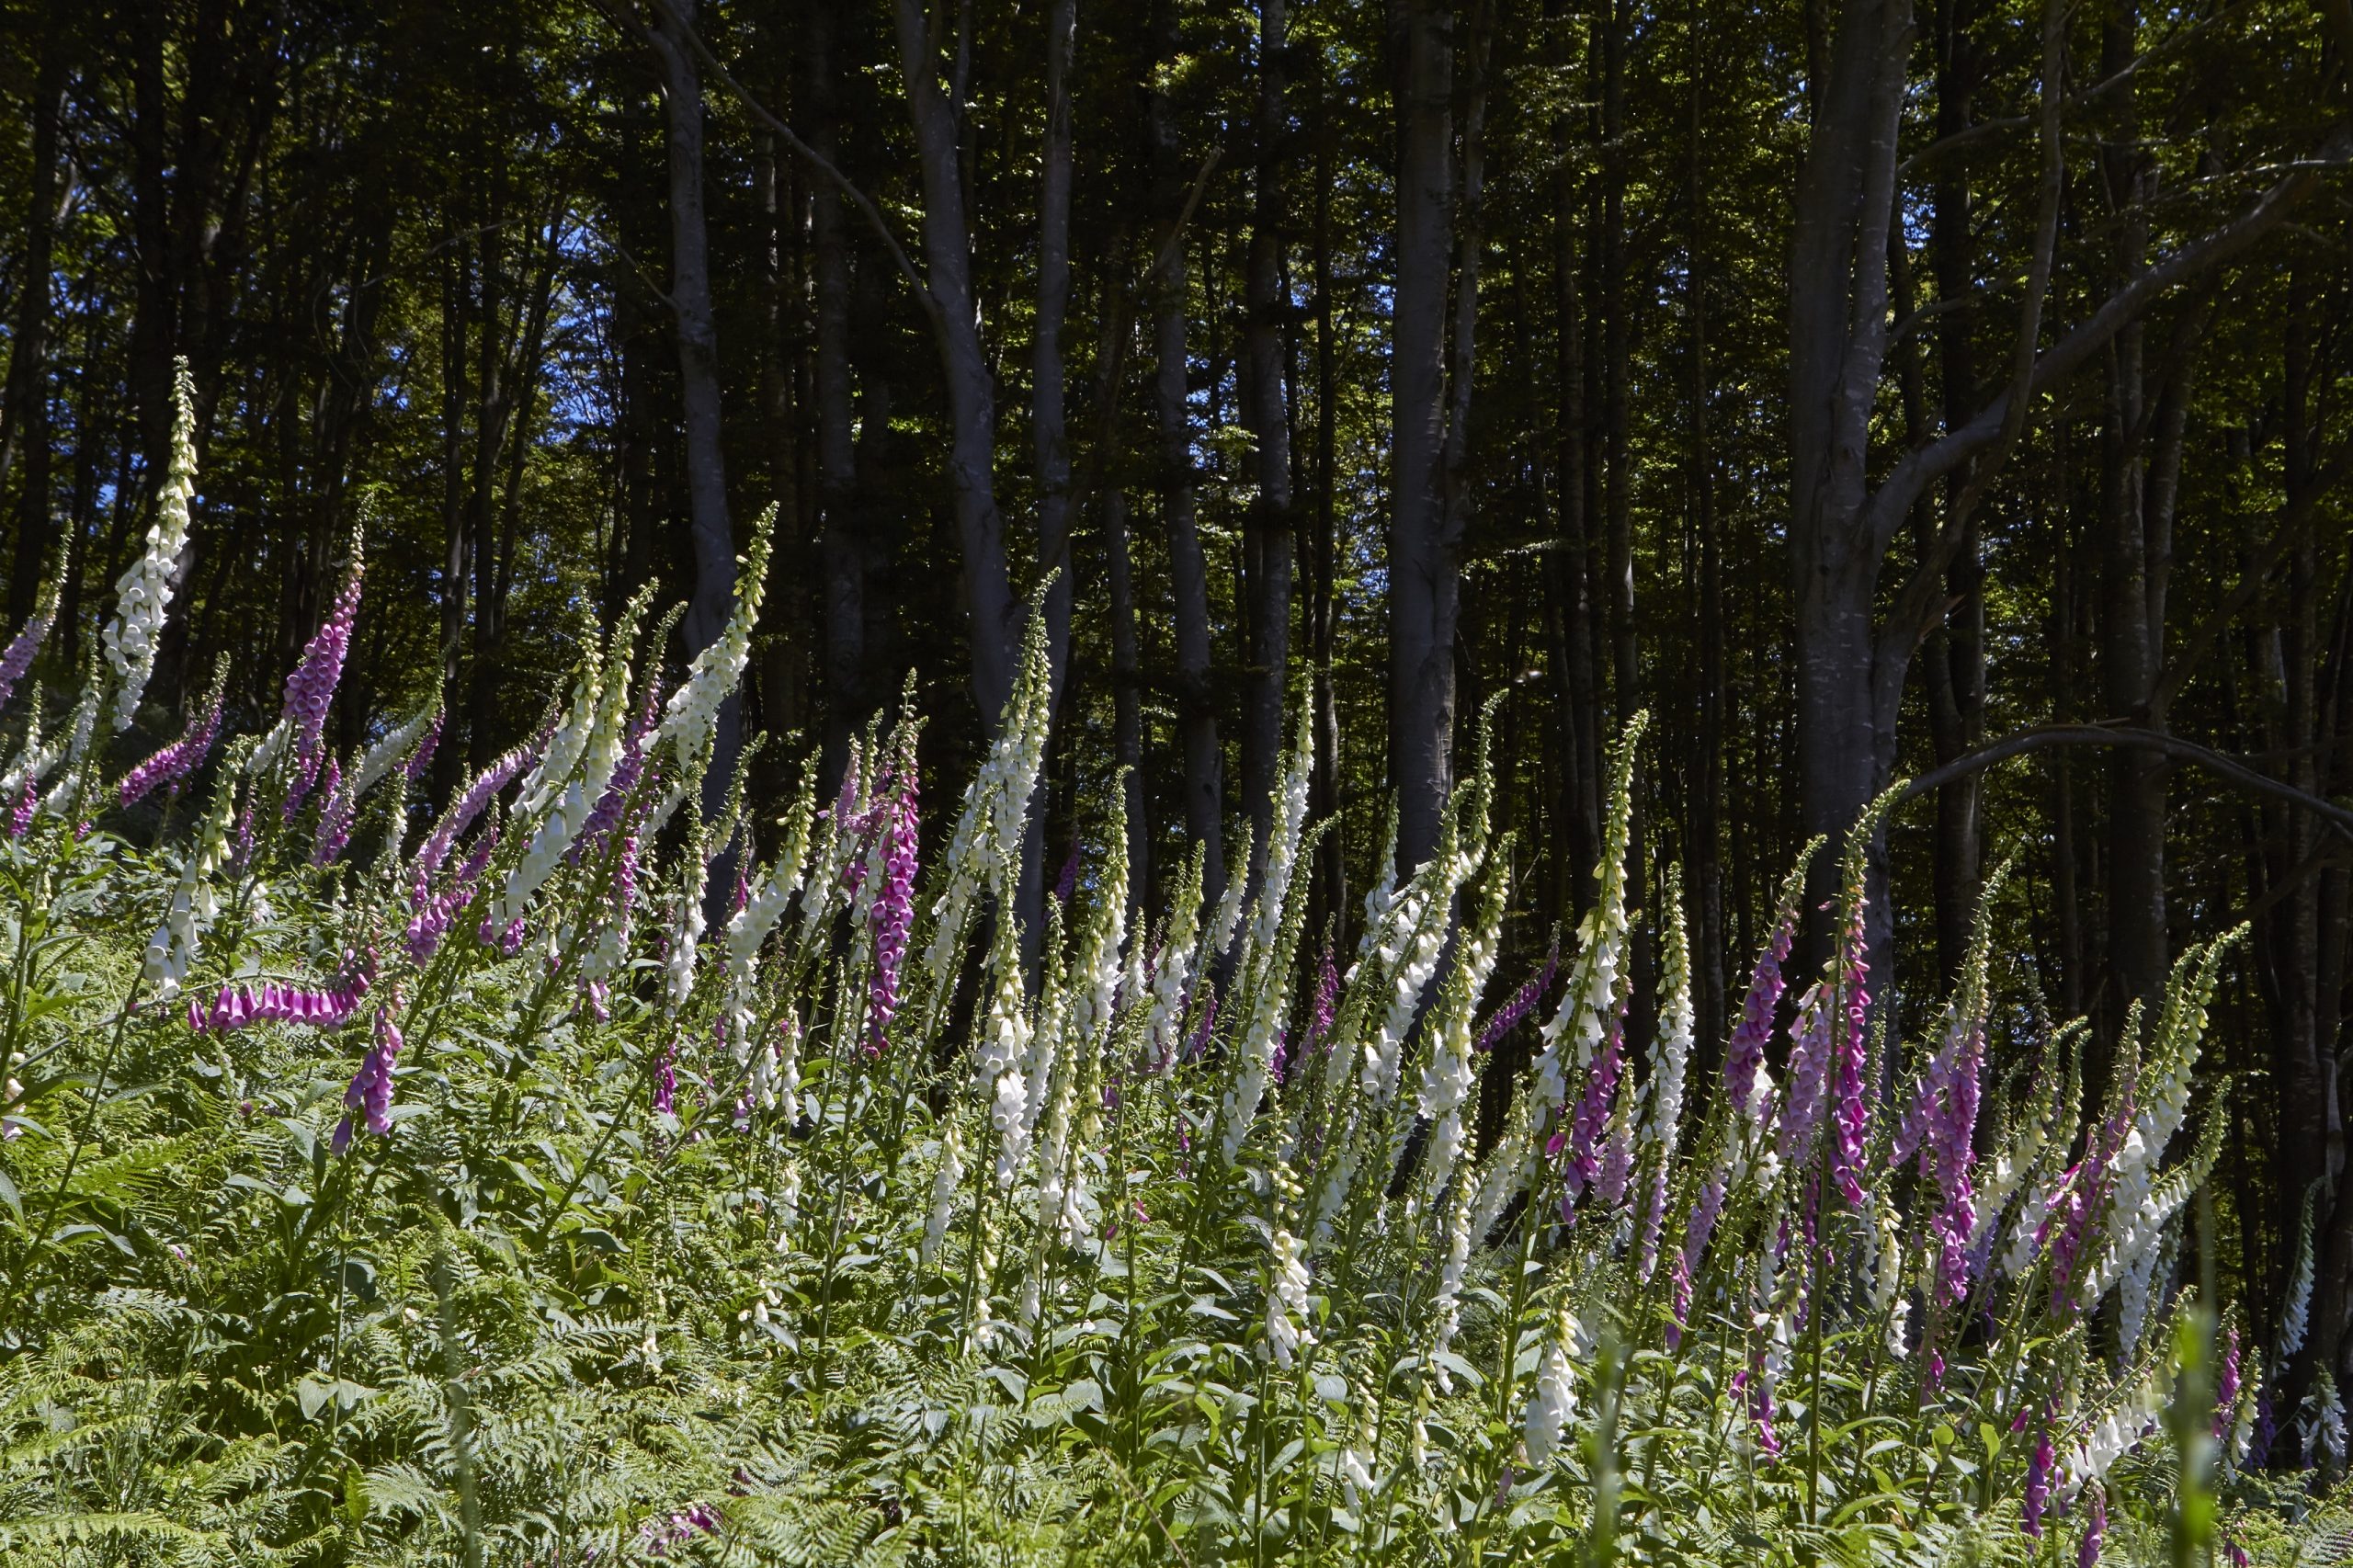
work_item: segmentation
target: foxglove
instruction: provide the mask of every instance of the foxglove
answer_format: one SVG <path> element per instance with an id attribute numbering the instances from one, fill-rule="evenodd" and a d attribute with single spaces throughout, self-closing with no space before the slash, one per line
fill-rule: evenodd
<path id="1" fill-rule="evenodd" d="M 173 424 L 167 469 L 157 492 L 157 517 L 147 531 L 144 550 L 118 580 L 119 606 L 101 635 L 105 656 L 117 676 L 112 728 L 117 733 L 131 726 L 153 669 L 161 631 L 173 593 L 173 581 L 187 544 L 196 479 L 194 388 L 186 358 L 176 361 Z"/>

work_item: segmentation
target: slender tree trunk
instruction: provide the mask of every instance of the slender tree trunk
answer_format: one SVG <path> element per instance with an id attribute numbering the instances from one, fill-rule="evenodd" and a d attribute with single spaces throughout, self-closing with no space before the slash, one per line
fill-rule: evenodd
<path id="1" fill-rule="evenodd" d="M 698 0 L 670 0 L 658 12 L 650 35 L 662 72 L 666 113 L 672 264 L 671 295 L 681 380 L 693 586 L 683 625 L 689 652 L 699 653 L 720 638 L 733 605 L 735 546 L 730 518 L 723 455 L 716 331 L 712 314 L 704 200 L 703 152 L 704 113 L 699 64 L 686 32 L 694 23 Z M 720 710 L 711 764 L 703 787 L 704 810 L 715 816 L 732 779 L 740 748 L 740 696 L 731 694 Z"/>
<path id="2" fill-rule="evenodd" d="M 1071 85 L 1076 24 L 1076 0 L 1051 0 L 1047 17 L 1046 59 L 1047 122 L 1041 161 L 1038 318 L 1033 347 L 1033 433 L 1040 482 L 1039 555 L 1040 570 L 1057 574 L 1044 599 L 1055 711 L 1067 680 L 1074 584 L 1069 545 L 1072 466 L 1065 415 L 1065 373 L 1062 343 L 1071 289 L 1070 227 L 1073 175 Z"/>
<path id="3" fill-rule="evenodd" d="M 1461 535 L 1445 496 L 1447 317 L 1454 233 L 1452 8 L 1442 0 L 1396 0 L 1391 13 L 1391 47 L 1398 126 L 1397 222 L 1392 367 L 1393 508 L 1389 555 L 1391 774 L 1399 796 L 1398 855 L 1401 870 L 1419 866 L 1433 853 L 1452 775 L 1455 687 L 1453 655 L 1459 610 Z"/>
<path id="4" fill-rule="evenodd" d="M 555 277 L 562 261 L 565 206 L 559 201 L 551 216 L 511 352 L 507 334 L 490 298 L 486 296 L 482 332 L 485 345 L 485 388 L 496 388 L 484 393 L 479 425 L 486 431 L 495 426 L 495 435 L 483 435 L 479 444 L 475 522 L 470 531 L 477 542 L 476 668 L 474 716 L 469 730 L 472 767 L 486 767 L 506 738 L 498 713 L 497 690 L 506 671 L 506 608 L 514 579 L 516 552 L 519 538 L 521 489 L 529 445 L 534 397 L 552 305 Z M 506 470 L 503 499 L 492 499 L 490 465 L 503 459 Z M 495 550 L 490 548 L 492 521 L 498 522 Z M 498 361 L 512 352 L 511 364 Z"/>
<path id="5" fill-rule="evenodd" d="M 1313 271 L 1315 308 L 1315 512 L 1308 555 L 1311 585 L 1307 619 L 1313 672 L 1316 745 L 1310 809 L 1318 821 L 1337 816 L 1340 810 L 1340 742 L 1333 674 L 1336 618 L 1334 594 L 1336 560 L 1336 347 L 1334 332 L 1330 187 L 1334 133 L 1326 72 L 1317 72 L 1317 127 Z M 1343 846 L 1337 832 L 1320 839 L 1317 853 L 1317 901 L 1313 917 L 1329 940 L 1338 941 L 1347 915 Z"/>
<path id="6" fill-rule="evenodd" d="M 1157 74 L 1148 107 L 1158 208 L 1165 226 L 1154 287 L 1155 403 L 1159 437 L 1161 509 L 1170 561 L 1186 831 L 1191 841 L 1205 846 L 1208 869 L 1204 897 L 1213 902 L 1222 892 L 1225 869 L 1222 844 L 1222 757 L 1211 672 L 1211 657 L 1206 563 L 1196 526 L 1192 441 L 1188 410 L 1188 293 L 1182 225 L 1186 197 L 1175 103 Z M 1163 62 L 1174 61 L 1180 47 L 1174 0 L 1154 0 L 1154 54 Z"/>
<path id="7" fill-rule="evenodd" d="M 1587 894 L 1599 851 L 1597 715 L 1590 540 L 1588 423 L 1579 258 L 1574 225 L 1580 203 L 1574 153 L 1581 134 L 1571 112 L 1564 110 L 1554 119 L 1552 218 L 1556 365 L 1554 475 L 1556 533 L 1546 564 L 1556 737 L 1560 759 L 1556 813 L 1562 825 L 1562 869 L 1555 917 L 1571 922 Z M 1567 30 L 1554 13 L 1548 28 L 1548 64 L 1558 72 L 1568 70 Z"/>
<path id="8" fill-rule="evenodd" d="M 31 614 L 57 534 L 51 496 L 47 339 L 57 212 L 59 135 L 65 89 L 63 44 L 52 17 L 43 33 L 33 94 L 30 182 L 27 194 L 26 244 L 18 270 L 19 289 L 5 400 L 0 405 L 0 491 L 5 491 L 12 460 L 21 452 L 24 471 L 15 559 L 10 571 L 7 611 L 10 627 L 21 625 Z"/>
<path id="9" fill-rule="evenodd" d="M 491 205 L 477 237 L 479 266 L 474 344 L 478 357 L 473 458 L 466 530 L 472 542 L 474 654 L 468 724 L 470 765 L 478 771 L 491 763 L 498 749 L 497 701 L 504 671 L 505 606 L 499 582 L 499 552 L 494 544 L 497 471 L 512 410 L 506 363 L 507 347 L 503 291 L 506 260 L 502 182 L 494 176 L 486 182 Z"/>
<path id="10" fill-rule="evenodd" d="M 441 313 L 443 579 L 440 603 L 442 677 L 445 693 L 459 693 L 473 546 L 469 531 L 463 481 L 462 448 L 468 381 L 466 369 L 468 267 L 461 248 L 450 243 L 443 265 Z M 457 746 L 443 746 L 444 790 L 457 779 Z M 456 229 L 454 212 L 448 227 Z"/>
<path id="11" fill-rule="evenodd" d="M 1969 518 L 1947 577 L 1949 609 L 1921 653 L 1933 755 L 1940 765 L 1983 743 L 1984 698 L 1983 568 L 1976 524 Z M 1982 876 L 1982 834 L 1979 820 L 1980 775 L 1972 774 L 1938 791 L 1933 885 L 1938 968 L 1947 986 L 1956 982 L 1964 962 Z M 1944 159 L 1933 191 L 1930 242 L 1938 301 L 1948 304 L 1968 299 L 1976 283 L 1972 200 L 1963 159 Z M 1972 98 L 1981 66 L 1971 29 L 1975 18 L 1974 0 L 1940 0 L 1937 20 L 1937 137 L 1959 136 L 1972 124 Z M 1950 308 L 1938 321 L 1938 347 L 1944 429 L 1958 429 L 1976 413 L 1980 400 L 1972 336 L 1978 312 Z M 1956 472 L 1946 485 L 1948 507 L 1959 504 L 1967 481 Z"/>
<path id="12" fill-rule="evenodd" d="M 1725 954 L 1721 843 L 1723 803 L 1723 712 L 1726 662 L 1721 553 L 1714 504 L 1716 472 L 1710 430 L 1709 286 L 1711 264 L 1703 187 L 1702 104 L 1708 80 L 1702 54 L 1701 7 L 1695 2 L 1690 12 L 1686 208 L 1691 228 L 1688 290 L 1690 335 L 1691 517 L 1699 551 L 1699 712 L 1693 763 L 1689 894 L 1694 906 L 1692 960 L 1699 1040 L 1709 1053 L 1726 1037 Z"/>
<path id="13" fill-rule="evenodd" d="M 1285 326 L 1290 302 L 1282 286 L 1282 161 L 1289 150 L 1284 67 L 1287 44 L 1285 0 L 1260 0 L 1256 200 L 1247 265 L 1245 367 L 1245 420 L 1256 439 L 1254 463 L 1256 494 L 1245 517 L 1250 648 L 1244 699 L 1242 767 L 1244 794 L 1254 824 L 1252 870 L 1254 883 L 1263 867 L 1273 821 L 1271 795 L 1277 785 L 1286 699 L 1294 538 Z"/>
<path id="14" fill-rule="evenodd" d="M 761 216 L 758 241 L 761 313 L 760 395 L 769 492 L 778 510 L 775 554 L 778 574 L 764 603 L 758 686 L 761 726 L 779 734 L 802 729 L 806 723 L 807 573 L 807 544 L 801 492 L 801 426 L 796 416 L 797 354 L 802 308 L 798 248 L 799 196 L 793 165 L 779 156 L 774 133 L 763 127 L 756 134 L 754 182 Z M 787 788 L 786 759 L 773 747 L 761 767 L 768 790 Z"/>
<path id="15" fill-rule="evenodd" d="M 1790 541 L 1795 592 L 1801 825 L 1803 832 L 1842 837 L 1893 769 L 1893 734 L 1875 704 L 1873 605 L 1883 548 L 1866 521 L 1871 415 L 1887 347 L 1888 245 L 1896 137 L 1912 24 L 1909 0 L 1855 0 L 1839 18 L 1809 135 L 1797 203 L 1790 285 L 1792 490 Z M 1886 906 L 1883 857 L 1874 857 L 1867 936 L 1877 959 L 1892 928 Z M 1809 904 L 1821 905 L 1835 892 L 1836 857 L 1817 857 Z M 1827 933 L 1825 920 L 1812 927 L 1816 947 Z M 1885 994 L 1886 976 L 1875 973 L 1873 989 Z"/>
<path id="16" fill-rule="evenodd" d="M 964 590 L 971 616 L 973 688 L 985 727 L 993 735 L 1012 689 L 1018 658 L 1023 607 L 1011 586 L 993 479 L 995 425 L 994 375 L 980 337 L 980 304 L 973 284 L 964 172 L 958 119 L 940 77 L 938 43 L 924 0 L 894 0 L 902 66 L 917 146 L 924 201 L 923 236 L 928 294 L 941 353 L 950 429 L 948 468 L 963 562 Z M 1026 931 L 1039 929 L 1034 916 L 1025 921 Z"/>
<path id="17" fill-rule="evenodd" d="M 824 631 L 825 736 L 824 774 L 830 786 L 845 767 L 848 744 L 883 698 L 871 645 L 877 642 L 869 603 L 873 561 L 872 542 L 860 514 L 851 354 L 853 292 L 851 244 L 841 197 L 830 182 L 818 182 L 811 191 L 811 256 L 814 320 L 814 401 Z M 818 5 L 806 11 L 803 87 L 812 146 L 836 165 L 841 157 L 835 54 L 835 8 Z"/>
<path id="18" fill-rule="evenodd" d="M 1124 790 L 1128 825 L 1129 881 L 1131 909 L 1156 908 L 1157 903 L 1145 902 L 1150 884 L 1152 835 L 1142 773 L 1143 736 L 1141 666 L 1136 608 L 1130 551 L 1127 492 L 1116 483 L 1107 488 L 1103 497 L 1103 532 L 1111 621 L 1116 754 L 1125 776 Z"/>
<path id="19" fill-rule="evenodd" d="M 2163 723 L 2152 710 L 2159 666 L 2160 624 L 2153 619 L 2144 465 L 2140 449 L 2144 396 L 2143 328 L 2136 321 L 2120 331 L 2108 352 L 2102 444 L 2104 534 L 2106 540 L 2103 656 L 2109 713 L 2140 724 Z M 2109 916 L 2111 960 L 2126 1000 L 2154 1001 L 2164 983 L 2166 965 L 2165 846 L 2165 761 L 2154 753 L 2119 753 L 2109 757 Z M 2100 152 L 2111 210 L 2119 212 L 2115 282 L 2122 287 L 2145 269 L 2148 223 L 2143 203 L 2150 190 L 2144 154 L 2137 143 L 2138 116 L 2131 83 L 2118 91 L 2116 140 Z M 2112 14 L 2102 28 L 2102 74 L 2121 70 L 2136 47 L 2137 6 L 2128 3 Z"/>

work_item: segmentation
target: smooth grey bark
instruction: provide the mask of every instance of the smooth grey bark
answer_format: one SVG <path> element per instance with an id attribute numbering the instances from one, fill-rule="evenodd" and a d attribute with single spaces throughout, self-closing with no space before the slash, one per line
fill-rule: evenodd
<path id="1" fill-rule="evenodd" d="M 940 351 L 950 432 L 947 466 L 962 557 L 964 594 L 970 616 L 973 691 L 987 732 L 995 735 L 1017 674 L 1024 608 L 1011 586 L 994 481 L 995 415 L 994 376 L 981 339 L 980 303 L 974 290 L 959 120 L 940 76 L 942 13 L 930 10 L 922 0 L 895 0 L 894 12 L 904 81 L 918 153 L 924 204 L 925 287 Z M 1033 910 L 1024 928 L 1038 930 Z"/>
<path id="2" fill-rule="evenodd" d="M 1790 274 L 1791 567 L 1795 591 L 1802 828 L 1839 836 L 1893 775 L 1897 712 L 1912 653 L 1942 608 L 1944 576 L 1958 543 L 1950 517 L 1881 622 L 1874 612 L 1881 572 L 1894 537 L 1927 489 L 1968 462 L 1970 490 L 1978 492 L 2019 431 L 2030 400 L 2092 358 L 2162 294 L 2245 249 L 2276 227 L 2320 182 L 2323 168 L 2344 162 L 2348 142 L 2342 131 L 2227 224 L 2177 248 L 2112 292 L 2090 316 L 2047 349 L 2037 351 L 2056 204 L 2056 28 L 2045 20 L 2045 188 L 2035 273 L 2025 291 L 2014 374 L 1966 423 L 1898 458 L 1876 486 L 1870 482 L 1872 417 L 1888 347 L 1888 250 L 1899 123 L 1913 23 L 1909 0 L 1855 0 L 1839 17 L 1800 184 Z M 1874 848 L 1868 937 L 1878 971 L 1874 990 L 1885 994 L 1888 924 L 1883 849 Z M 1815 903 L 1827 895 L 1832 857 L 1818 862 Z"/>
<path id="3" fill-rule="evenodd" d="M 1392 509 L 1388 560 L 1390 774 L 1399 798 L 1398 860 L 1401 871 L 1425 862 L 1436 847 L 1443 806 L 1451 786 L 1456 692 L 1453 654 L 1459 614 L 1461 513 L 1449 505 L 1445 472 L 1448 404 L 1447 319 L 1454 235 L 1453 8 L 1442 0 L 1394 0 L 1390 32 L 1397 122 L 1395 290 L 1392 318 Z"/>
<path id="4" fill-rule="evenodd" d="M 1147 107 L 1157 208 L 1165 233 L 1154 275 L 1154 403 L 1158 434 L 1160 505 L 1170 563 L 1179 734 L 1183 763 L 1183 814 L 1188 836 L 1206 851 L 1205 900 L 1213 903 L 1223 891 L 1222 755 L 1213 691 L 1206 567 L 1195 515 L 1194 465 L 1188 405 L 1188 283 L 1182 235 L 1188 210 L 1175 103 L 1157 73 Z M 1154 54 L 1163 62 L 1173 61 L 1181 48 L 1174 0 L 1154 0 Z"/>
<path id="5" fill-rule="evenodd" d="M 1245 284 L 1245 333 L 1243 354 L 1245 423 L 1256 439 L 1252 471 L 1257 490 L 1245 520 L 1249 648 L 1244 686 L 1241 752 L 1243 790 L 1254 826 L 1251 874 L 1254 885 L 1263 869 L 1270 836 L 1286 706 L 1293 569 L 1294 528 L 1286 334 L 1290 301 L 1283 286 L 1283 188 L 1279 172 L 1289 145 L 1284 60 L 1288 44 L 1285 0 L 1260 0 L 1256 188 Z"/>
<path id="6" fill-rule="evenodd" d="M 703 166 L 704 107 L 699 62 L 688 35 L 696 17 L 697 0 L 665 0 L 647 32 L 662 73 L 666 118 L 672 262 L 671 303 L 680 370 L 689 517 L 689 547 L 696 576 L 682 625 L 689 652 L 699 653 L 718 639 L 733 611 L 735 551 L 726 489 L 716 337 L 710 285 Z M 731 694 L 720 710 L 711 765 L 703 783 L 705 812 L 716 815 L 731 783 L 741 747 L 739 695 Z"/>

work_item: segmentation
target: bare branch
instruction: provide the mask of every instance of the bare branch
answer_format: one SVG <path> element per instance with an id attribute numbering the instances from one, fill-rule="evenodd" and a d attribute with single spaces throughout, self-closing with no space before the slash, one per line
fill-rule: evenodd
<path id="1" fill-rule="evenodd" d="M 2124 748 L 2159 753 L 2175 761 L 2198 766 L 2255 793 L 2268 795 L 2309 812 L 2347 840 L 2353 842 L 2353 811 L 2262 773 L 2236 758 L 2176 736 L 2143 728 L 2097 724 L 2056 724 L 2033 728 L 1991 742 L 1904 784 L 1902 798 L 1908 801 L 2014 756 L 2065 746 Z"/>
<path id="2" fill-rule="evenodd" d="M 2093 315 L 2036 360 L 2026 392 L 2029 398 L 2044 392 L 2077 369 L 2162 294 L 2249 247 L 2271 231 L 2318 187 L 2324 172 L 2343 167 L 2353 153 L 2353 130 L 2339 128 L 2317 157 L 2289 174 L 2239 217 L 2174 253 L 2109 297 Z M 1868 512 L 1871 536 L 1883 553 L 1911 506 L 1930 483 L 1999 439 L 2009 420 L 2016 389 L 2007 388 L 1966 425 L 1902 458 L 1872 497 Z"/>
<path id="3" fill-rule="evenodd" d="M 847 177 L 839 168 L 801 139 L 789 125 L 756 99 L 710 48 L 697 29 L 680 20 L 668 0 L 649 0 L 677 26 L 692 49 L 721 84 L 793 152 L 831 182 L 857 208 L 892 258 L 936 328 L 939 325 L 940 309 L 927 284 L 871 198 Z"/>

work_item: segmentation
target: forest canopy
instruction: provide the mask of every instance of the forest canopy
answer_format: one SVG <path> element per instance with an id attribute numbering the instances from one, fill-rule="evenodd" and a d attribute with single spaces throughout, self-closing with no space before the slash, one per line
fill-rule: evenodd
<path id="1" fill-rule="evenodd" d="M 1768 1025 L 1772 1073 L 1806 1051 L 1804 983 L 1824 974 L 1877 1096 L 1979 1037 L 1990 1109 L 1965 1167 L 2073 1082 L 2087 1163 L 2164 1059 L 2217 1142 L 2148 1159 L 2169 1182 L 2206 1162 L 2154 1286 L 2273 1354 L 2279 1466 L 2322 1460 L 2324 1428 L 2289 1416 L 2353 1377 L 2353 1191 L 2345 1180 L 2353 1001 L 2353 9 L 2344 0 L 0 0 L 0 748 L 39 918 L 86 815 L 159 898 L 187 871 L 255 878 L 192 971 L 229 993 L 306 949 L 356 1032 L 361 891 L 344 843 L 391 866 L 492 806 L 472 866 L 498 868 L 498 824 L 564 823 L 560 873 L 591 908 L 585 866 L 659 861 L 704 887 L 715 935 L 857 816 L 878 881 L 961 887 L 978 831 L 958 813 L 1029 768 L 970 927 L 900 926 L 939 943 L 924 1048 L 986 1034 L 990 985 L 1040 1028 L 1060 967 L 1223 920 L 1173 1016 L 1200 1031 L 1203 1073 L 1324 1029 L 1409 895 L 1450 934 L 1419 971 L 1392 950 L 1413 1049 L 1440 1051 L 1458 974 L 1532 986 L 1449 1108 L 1465 1158 L 1499 1159 L 1554 1037 L 1518 1028 L 1538 1004 L 1633 1043 L 1681 1039 L 1695 1082 Z M 821 1101 L 865 1039 L 817 913 L 760 1002 L 812 1030 L 810 1116 L 790 1088 L 767 1180 L 830 1129 L 954 1171 L 940 1085 L 893 1065 L 886 1101 Z M 593 983 L 617 1074 L 657 1071 L 630 1008 L 710 1030 L 749 1017 L 747 970 L 660 1000 L 676 949 L 620 957 Z M 50 1211 L 0 1251 L 0 1335 L 78 1213 L 114 1065 L 79 1085 Z M 1231 1245 L 1247 1203 L 1279 1256 L 1267 1290 L 1326 1265 L 1313 1192 L 1255 1176 L 1233 1213 L 1198 1194 L 1185 1237 Z M 453 1030 L 471 984 L 503 986 L 536 881 L 435 981 Z M 1407 1116 L 1392 1197 L 1434 1246 L 1460 1192 L 1421 1171 L 1440 1115 Z M 610 741 L 646 768 L 582 827 L 561 771 Z M 270 781 L 263 850 L 204 838 L 217 798 Z M 1914 1351 L 1991 1267 L 1923 1276 Z M 362 762 L 415 759 L 399 801 L 359 813 Z M 406 1258 L 405 1285 L 448 1312 L 449 1262 Z M 10 1005 L 10 1050 L 30 1051 L 30 980 Z M 1517 1375 L 1522 1308 L 1511 1296 L 1503 1365 Z"/>

